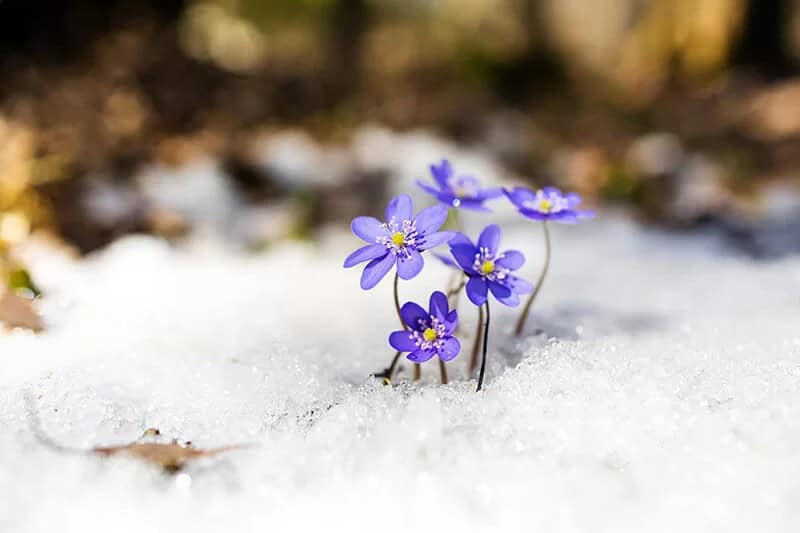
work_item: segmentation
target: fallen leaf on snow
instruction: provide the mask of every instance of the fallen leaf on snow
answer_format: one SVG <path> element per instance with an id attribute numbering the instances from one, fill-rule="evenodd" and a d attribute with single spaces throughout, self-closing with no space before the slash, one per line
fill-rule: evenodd
<path id="1" fill-rule="evenodd" d="M 39 333 L 43 328 L 43 323 L 30 301 L 0 287 L 0 323 L 4 323 L 9 327 L 14 328 L 18 327 L 32 330 Z"/>

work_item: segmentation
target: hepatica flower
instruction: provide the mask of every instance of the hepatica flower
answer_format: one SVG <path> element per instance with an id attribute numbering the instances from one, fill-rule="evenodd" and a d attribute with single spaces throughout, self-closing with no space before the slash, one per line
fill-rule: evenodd
<path id="1" fill-rule="evenodd" d="M 391 346 L 400 352 L 408 352 L 407 359 L 419 363 L 427 361 L 436 355 L 443 361 L 449 361 L 456 357 L 460 350 L 460 342 L 453 335 L 458 321 L 457 310 L 449 310 L 448 301 L 444 293 L 437 291 L 431 294 L 428 311 L 412 301 L 402 305 L 401 314 L 404 323 L 409 329 L 393 332 L 389 337 L 389 342 Z"/>
<path id="2" fill-rule="evenodd" d="M 580 219 L 594 218 L 594 212 L 577 209 L 583 199 L 576 193 L 565 194 L 555 187 L 546 187 L 535 192 L 533 190 L 521 187 L 517 187 L 510 190 L 504 188 L 504 193 L 515 206 L 520 214 L 530 219 L 542 221 L 542 225 L 545 239 L 545 255 L 544 264 L 536 282 L 536 288 L 525 304 L 515 327 L 515 335 L 519 336 L 523 330 L 532 305 L 535 300 L 547 274 L 549 268 L 551 253 L 550 235 L 547 222 L 552 221 L 564 223 L 577 223 Z"/>
<path id="3" fill-rule="evenodd" d="M 469 176 L 455 176 L 451 163 L 447 160 L 443 160 L 438 164 L 431 164 L 430 169 L 435 183 L 434 187 L 422 181 L 417 181 L 418 186 L 444 204 L 451 207 L 468 209 L 487 212 L 491 211 L 484 206 L 485 201 L 502 196 L 503 192 L 501 188 L 497 187 L 482 188 L 476 178 Z"/>
<path id="4" fill-rule="evenodd" d="M 566 194 L 554 187 L 548 187 L 535 191 L 522 187 L 516 187 L 512 189 L 503 189 L 504 193 L 522 215 L 530 219 L 546 221 L 551 220 L 566 223 L 575 223 L 582 219 L 594 217 L 594 212 L 576 209 L 582 200 L 579 194 L 575 193 Z"/>
<path id="5" fill-rule="evenodd" d="M 515 250 L 499 251 L 501 232 L 497 225 L 489 225 L 480 234 L 477 245 L 463 234 L 458 234 L 449 242 L 451 253 L 458 265 L 469 278 L 466 287 L 467 296 L 474 305 L 481 306 L 487 301 L 489 291 L 500 302 L 509 306 L 516 306 L 520 303 L 519 295 L 531 293 L 534 287 L 528 282 L 514 275 L 513 272 L 522 267 L 525 260 L 522 253 Z"/>
<path id="6" fill-rule="evenodd" d="M 447 208 L 442 205 L 430 206 L 414 216 L 411 196 L 403 194 L 394 198 L 388 203 L 385 215 L 387 220 L 383 223 L 372 217 L 361 216 L 352 220 L 351 227 L 353 233 L 368 244 L 349 255 L 344 262 L 344 267 L 349 268 L 364 262 L 368 262 L 362 274 L 360 285 L 362 289 L 369 290 L 378 284 L 393 266 L 397 265 L 397 275 L 404 280 L 413 279 L 422 269 L 425 263 L 420 252 L 447 242 L 454 234 L 448 231 L 438 231 L 447 219 Z"/>

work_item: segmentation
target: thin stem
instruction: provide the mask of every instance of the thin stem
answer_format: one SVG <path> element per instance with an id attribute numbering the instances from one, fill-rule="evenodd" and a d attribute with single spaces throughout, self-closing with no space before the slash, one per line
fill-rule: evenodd
<path id="1" fill-rule="evenodd" d="M 395 307 L 397 315 L 403 329 L 408 329 L 407 325 L 404 322 L 401 313 L 401 309 L 399 301 L 399 294 L 398 290 L 399 280 L 399 274 L 395 273 L 393 289 Z"/>
<path id="2" fill-rule="evenodd" d="M 453 211 L 453 219 L 456 230 L 460 232 L 463 232 L 463 228 L 458 208 Z"/>
<path id="3" fill-rule="evenodd" d="M 393 358 L 389 366 L 382 371 L 378 373 L 373 374 L 373 377 L 380 378 L 384 378 L 390 384 L 394 374 L 397 364 L 402 353 L 398 351 Z"/>
<path id="4" fill-rule="evenodd" d="M 481 343 L 484 318 L 483 306 L 478 307 L 479 315 L 473 346 L 468 368 L 468 375 L 472 376 L 477 366 L 478 359 Z"/>
<path id="5" fill-rule="evenodd" d="M 542 225 L 544 233 L 546 250 L 544 266 L 538 278 L 533 292 L 529 298 L 519 318 L 515 328 L 514 335 L 518 336 L 522 333 L 532 305 L 536 298 L 541 288 L 549 268 L 551 253 L 551 244 L 549 231 L 547 221 L 544 221 Z"/>
<path id="6" fill-rule="evenodd" d="M 438 359 L 439 363 L 440 372 L 441 378 L 441 382 L 444 386 L 448 384 L 448 377 L 445 363 L 442 359 Z"/>
<path id="7" fill-rule="evenodd" d="M 408 327 L 404 322 L 401 313 L 400 308 L 398 287 L 399 283 L 399 274 L 395 271 L 394 284 L 394 301 L 397 315 L 403 329 L 407 331 Z M 414 363 L 413 372 L 413 380 L 418 381 L 421 376 L 421 367 L 419 363 Z"/>
<path id="8" fill-rule="evenodd" d="M 483 334 L 483 353 L 477 387 L 476 392 L 481 391 L 484 378 L 487 355 L 488 337 L 490 320 L 489 302 L 487 298 L 485 305 L 485 320 Z"/>
<path id="9" fill-rule="evenodd" d="M 458 285 L 448 290 L 448 291 L 446 295 L 448 299 L 449 299 L 456 295 L 463 289 L 466 284 L 466 278 L 465 278 L 461 280 L 461 281 Z M 450 285 L 452 286 L 452 282 Z M 451 305 L 452 307 L 452 302 Z"/>

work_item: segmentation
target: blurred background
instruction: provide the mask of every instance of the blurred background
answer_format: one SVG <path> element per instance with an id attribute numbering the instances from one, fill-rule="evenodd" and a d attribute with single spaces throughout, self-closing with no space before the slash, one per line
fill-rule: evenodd
<path id="1" fill-rule="evenodd" d="M 583 193 L 590 204 L 619 206 L 641 220 L 677 231 L 712 230 L 725 236 L 736 249 L 759 258 L 800 250 L 800 0 L 72 0 L 1 0 L 0 5 L 0 261 L 7 284 L 18 287 L 32 284 L 9 251 L 31 235 L 45 233 L 84 255 L 129 232 L 148 232 L 176 240 L 200 227 L 223 226 L 228 239 L 249 250 L 286 238 L 310 238 L 319 225 L 375 210 L 387 194 L 392 169 L 366 163 L 376 131 L 422 131 L 495 160 L 511 177 L 537 185 L 551 183 Z"/>

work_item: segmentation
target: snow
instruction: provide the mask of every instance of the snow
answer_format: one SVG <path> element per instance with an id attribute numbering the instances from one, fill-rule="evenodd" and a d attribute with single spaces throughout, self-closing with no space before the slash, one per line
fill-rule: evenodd
<path id="1" fill-rule="evenodd" d="M 342 228 L 327 228 L 316 243 L 286 243 L 253 256 L 229 250 L 212 239 L 175 248 L 151 237 L 128 237 L 79 262 L 41 245 L 25 252 L 36 280 L 48 297 L 40 305 L 49 329 L 42 335 L 14 331 L 0 339 L 0 532 L 134 531 L 432 531 L 653 531 L 798 531 L 800 514 L 800 332 L 797 328 L 800 256 L 763 263 L 734 255 L 709 237 L 680 238 L 641 228 L 611 212 L 593 222 L 553 228 L 554 254 L 550 276 L 533 311 L 527 337 L 518 342 L 508 339 L 516 312 L 494 305 L 487 387 L 478 395 L 464 373 L 465 353 L 451 366 L 451 385 L 438 385 L 436 364 L 425 365 L 421 384 L 409 384 L 407 369 L 391 388 L 366 377 L 389 363 L 388 333 L 396 328 L 389 277 L 368 294 L 358 289 L 359 269 L 343 270 L 340 262 L 359 242 Z M 32 393 L 44 432 L 61 445 L 78 448 L 132 442 L 148 427 L 203 448 L 243 442 L 250 447 L 193 463 L 175 477 L 131 458 L 103 458 L 46 448 L 31 431 L 24 393 Z M 541 229 L 503 210 L 504 245 L 523 248 L 529 258 L 526 275 L 533 278 L 542 256 Z M 401 284 L 401 298 L 423 300 L 449 278 L 447 270 L 430 259 L 420 278 Z M 475 312 L 465 300 L 460 305 L 465 345 L 470 346 Z M 489 220 L 479 213 L 469 219 L 471 232 Z"/>

